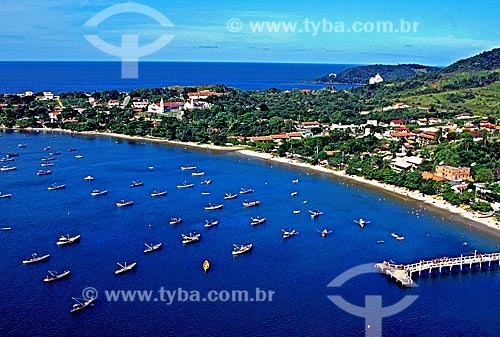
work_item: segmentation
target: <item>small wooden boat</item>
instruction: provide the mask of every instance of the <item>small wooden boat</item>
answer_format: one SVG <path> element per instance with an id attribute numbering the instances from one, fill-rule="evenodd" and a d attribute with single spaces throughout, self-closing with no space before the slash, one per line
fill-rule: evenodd
<path id="1" fill-rule="evenodd" d="M 209 195 L 212 193 L 208 192 L 201 192 L 201 195 Z"/>
<path id="2" fill-rule="evenodd" d="M 59 151 L 55 151 L 57 152 L 51 152 L 48 154 L 52 156 L 55 155 L 61 155 L 61 152 Z"/>
<path id="3" fill-rule="evenodd" d="M 181 218 L 171 218 L 169 222 L 169 224 L 174 225 L 179 224 L 184 220 Z"/>
<path id="4" fill-rule="evenodd" d="M 292 213 L 295 214 L 299 214 L 302 212 L 299 210 L 293 210 Z"/>
<path id="5" fill-rule="evenodd" d="M 135 268 L 137 263 L 135 262 L 129 265 L 127 265 L 126 261 L 123 265 L 119 263 L 116 264 L 121 268 L 115 271 L 115 275 L 116 275 L 131 271 L 132 270 Z"/>
<path id="6" fill-rule="evenodd" d="M 201 184 L 202 185 L 207 185 L 212 183 L 212 180 L 208 179 L 206 179 L 202 181 Z"/>
<path id="7" fill-rule="evenodd" d="M 47 167 L 54 166 L 54 163 L 41 163 L 40 166 L 43 167 Z"/>
<path id="8" fill-rule="evenodd" d="M 295 191 L 290 194 L 293 198 L 293 196 L 297 196 L 298 194 L 299 193 Z"/>
<path id="9" fill-rule="evenodd" d="M 18 144 L 18 148 L 25 148 L 28 146 L 25 144 Z"/>
<path id="10" fill-rule="evenodd" d="M 83 178 L 83 179 L 87 181 L 93 181 L 94 179 L 94 177 L 90 175 L 87 176 Z"/>
<path id="11" fill-rule="evenodd" d="M 81 235 L 77 235 L 72 237 L 68 235 L 66 236 L 61 236 L 56 244 L 57 246 L 67 245 L 79 242 L 80 241 Z"/>
<path id="12" fill-rule="evenodd" d="M 2 158 L 1 157 L 0 162 L 11 162 L 16 160 L 13 158 Z"/>
<path id="13" fill-rule="evenodd" d="M 121 200 L 120 201 L 115 203 L 117 207 L 131 206 L 133 203 L 133 201 L 129 201 Z"/>
<path id="14" fill-rule="evenodd" d="M 201 234 L 195 234 L 191 233 L 188 235 L 181 234 L 183 240 L 182 241 L 183 244 L 188 244 L 196 242 L 200 240 Z"/>
<path id="15" fill-rule="evenodd" d="M 14 228 L 10 227 L 4 227 L 0 228 L 1 231 L 10 231 Z"/>
<path id="16" fill-rule="evenodd" d="M 265 223 L 267 219 L 265 218 L 257 217 L 255 218 L 251 218 L 251 225 L 257 225 Z"/>
<path id="17" fill-rule="evenodd" d="M 7 153 L 6 156 L 7 157 L 9 158 L 14 157 L 18 157 L 19 155 L 19 153 Z"/>
<path id="18" fill-rule="evenodd" d="M 145 243 L 146 249 L 144 249 L 144 253 L 149 253 L 158 250 L 160 250 L 162 246 L 162 243 L 154 244 L 156 245 L 150 244 L 149 245 Z"/>
<path id="19" fill-rule="evenodd" d="M 75 155 L 74 157 L 77 159 L 82 159 L 83 157 L 83 155 Z"/>
<path id="20" fill-rule="evenodd" d="M 202 265 L 202 267 L 205 273 L 207 273 L 210 267 L 210 264 L 208 260 L 205 260 Z"/>
<path id="21" fill-rule="evenodd" d="M 133 187 L 137 187 L 145 185 L 144 184 L 144 182 L 141 182 L 133 181 L 131 185 L 129 186 Z"/>
<path id="22" fill-rule="evenodd" d="M 327 237 L 328 234 L 332 233 L 332 231 L 327 231 L 329 230 L 325 229 L 321 231 L 318 230 L 318 232 L 320 232 L 322 237 Z"/>
<path id="23" fill-rule="evenodd" d="M 252 249 L 254 244 L 240 245 L 233 244 L 234 247 L 233 248 L 232 255 L 241 255 L 247 253 L 249 253 Z"/>
<path id="24" fill-rule="evenodd" d="M 95 301 L 95 298 L 84 299 L 74 298 L 72 299 L 78 303 L 76 303 L 74 304 L 71 310 L 71 314 L 75 314 L 83 310 L 93 306 Z"/>
<path id="25" fill-rule="evenodd" d="M 383 244 L 386 242 L 383 240 L 379 240 L 378 239 L 377 244 Z"/>
<path id="26" fill-rule="evenodd" d="M 97 196 L 104 195 L 108 193 L 108 191 L 106 190 L 101 191 L 96 189 L 97 190 L 93 190 L 91 193 L 91 196 Z"/>
<path id="27" fill-rule="evenodd" d="M 59 273 L 59 274 L 56 272 L 48 271 L 48 274 L 44 280 L 44 282 L 50 282 L 62 279 L 69 276 L 70 272 L 71 271 L 64 271 L 63 273 Z"/>
<path id="28" fill-rule="evenodd" d="M 35 263 L 47 260 L 50 256 L 50 254 L 39 256 L 35 253 L 34 252 L 31 256 L 31 258 L 26 259 L 21 262 L 24 264 L 28 264 Z"/>
<path id="29" fill-rule="evenodd" d="M 311 218 L 314 219 L 318 217 L 324 213 L 318 210 L 309 210 L 310 214 L 311 214 Z"/>
<path id="30" fill-rule="evenodd" d="M 49 146 L 46 147 L 42 150 L 46 151 L 49 151 L 51 147 Z"/>
<path id="31" fill-rule="evenodd" d="M 40 159 L 43 161 L 53 161 L 56 159 L 53 157 L 46 157 L 44 158 Z"/>
<path id="32" fill-rule="evenodd" d="M 177 185 L 177 188 L 180 189 L 186 188 L 190 188 L 194 187 L 194 184 L 190 183 L 188 183 L 185 181 L 181 184 Z"/>
<path id="33" fill-rule="evenodd" d="M 72 148 L 68 149 L 68 152 L 74 152 L 77 150 L 75 148 Z"/>
<path id="34" fill-rule="evenodd" d="M 258 200 L 254 201 L 246 202 L 243 202 L 243 207 L 251 207 L 258 206 L 260 205 L 260 201 Z"/>
<path id="35" fill-rule="evenodd" d="M 295 179 L 291 181 L 293 182 L 291 183 L 299 183 L 299 179 Z"/>
<path id="36" fill-rule="evenodd" d="M 354 220 L 354 222 L 358 224 L 361 228 L 364 228 L 365 225 L 369 223 L 369 221 L 365 221 L 365 220 L 361 218 L 358 220 Z"/>
<path id="37" fill-rule="evenodd" d="M 2 166 L 0 169 L 0 171 L 10 171 L 18 169 L 14 166 Z"/>
<path id="38" fill-rule="evenodd" d="M 11 198 L 12 196 L 12 194 L 8 193 L 10 194 L 2 194 L 0 191 L 0 198 Z"/>
<path id="39" fill-rule="evenodd" d="M 55 184 L 53 184 L 46 189 L 50 190 L 54 190 L 65 189 L 66 187 L 66 185 L 64 184 L 58 185 L 54 183 Z"/>
<path id="40" fill-rule="evenodd" d="M 289 231 L 282 230 L 283 234 L 283 239 L 285 239 L 289 238 L 298 234 L 299 233 L 295 230 L 287 230 Z"/>
<path id="41" fill-rule="evenodd" d="M 391 236 L 397 240 L 401 241 L 405 239 L 405 237 L 403 236 L 399 236 L 399 235 L 395 233 L 391 233 Z"/>
<path id="42" fill-rule="evenodd" d="M 201 176 L 205 175 L 205 172 L 201 171 L 196 171 L 198 172 L 192 172 L 192 176 Z"/>
<path id="43" fill-rule="evenodd" d="M 227 200 L 234 199 L 238 197 L 238 194 L 235 194 L 225 193 L 224 200 Z"/>
<path id="44" fill-rule="evenodd" d="M 51 174 L 51 170 L 40 170 L 38 171 L 37 171 L 36 175 L 38 176 L 49 175 Z"/>
<path id="45" fill-rule="evenodd" d="M 223 208 L 223 204 L 215 204 L 215 205 L 210 203 L 210 204 L 204 207 L 205 210 L 216 210 L 221 209 Z"/>
<path id="46" fill-rule="evenodd" d="M 240 192 L 238 193 L 243 194 L 253 193 L 254 191 L 253 189 L 249 189 L 241 188 Z"/>
<path id="47" fill-rule="evenodd" d="M 154 190 L 153 193 L 150 194 L 151 197 L 156 197 L 163 196 L 167 195 L 167 191 L 160 191 Z"/>
<path id="48" fill-rule="evenodd" d="M 204 225 L 205 228 L 210 228 L 218 225 L 219 224 L 219 220 L 214 220 L 208 221 L 210 220 L 205 220 L 206 222 Z"/>
<path id="49" fill-rule="evenodd" d="M 181 170 L 194 170 L 198 167 L 195 166 L 181 166 Z"/>

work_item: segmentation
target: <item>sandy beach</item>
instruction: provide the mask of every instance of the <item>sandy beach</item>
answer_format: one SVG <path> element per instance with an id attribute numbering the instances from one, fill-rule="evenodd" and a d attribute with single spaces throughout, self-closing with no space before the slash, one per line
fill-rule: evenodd
<path id="1" fill-rule="evenodd" d="M 38 129 L 30 128 L 24 130 L 31 131 L 49 132 L 93 136 L 105 136 L 123 140 L 136 141 L 146 141 L 154 143 L 214 151 L 227 151 L 236 152 L 242 155 L 279 163 L 290 165 L 328 174 L 353 181 L 399 195 L 404 198 L 410 198 L 419 201 L 461 217 L 465 220 L 465 224 L 478 228 L 483 227 L 491 230 L 500 235 L 500 223 L 493 217 L 482 217 L 478 214 L 453 205 L 435 196 L 424 195 L 418 191 L 411 191 L 407 189 L 387 184 L 357 176 L 349 175 L 344 171 L 335 170 L 325 167 L 312 165 L 296 160 L 278 157 L 274 157 L 270 154 L 253 151 L 243 146 L 219 146 L 208 144 L 201 144 L 193 142 L 185 142 L 165 140 L 152 137 L 143 137 L 126 135 L 113 133 L 89 131 L 81 132 L 77 132 L 61 129 Z"/>

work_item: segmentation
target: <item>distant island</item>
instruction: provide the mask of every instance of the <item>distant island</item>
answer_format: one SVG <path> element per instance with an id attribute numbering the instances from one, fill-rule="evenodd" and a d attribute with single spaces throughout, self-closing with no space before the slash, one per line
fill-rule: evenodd
<path id="1" fill-rule="evenodd" d="M 356 84 L 360 85 L 380 83 L 384 81 L 403 80 L 412 78 L 417 75 L 433 73 L 439 71 L 440 68 L 415 64 L 388 65 L 376 64 L 378 65 L 361 66 L 347 69 L 337 74 L 332 73 L 321 77 L 313 81 L 314 83 L 335 84 Z"/>

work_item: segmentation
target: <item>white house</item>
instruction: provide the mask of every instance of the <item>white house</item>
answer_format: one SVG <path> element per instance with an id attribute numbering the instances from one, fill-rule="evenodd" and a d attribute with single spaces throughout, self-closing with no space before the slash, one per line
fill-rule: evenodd
<path id="1" fill-rule="evenodd" d="M 45 101 L 54 100 L 54 94 L 51 92 L 43 92 L 43 96 L 39 96 L 38 99 L 38 100 Z"/>
<path id="2" fill-rule="evenodd" d="M 384 80 L 380 74 L 379 74 L 375 75 L 376 76 L 370 78 L 369 83 L 371 85 L 379 83 L 382 83 Z"/>

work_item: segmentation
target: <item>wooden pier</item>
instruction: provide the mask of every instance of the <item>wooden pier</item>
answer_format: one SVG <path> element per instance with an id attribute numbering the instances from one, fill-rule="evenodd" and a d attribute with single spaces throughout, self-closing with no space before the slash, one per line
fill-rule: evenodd
<path id="1" fill-rule="evenodd" d="M 475 251 L 473 255 L 462 255 L 458 257 L 449 258 L 449 257 L 436 258 L 431 260 L 422 260 L 416 263 L 410 264 L 403 264 L 397 265 L 386 261 L 376 264 L 375 268 L 395 281 L 405 287 L 411 287 L 416 285 L 412 277 L 416 274 L 420 275 L 425 272 L 432 276 L 432 271 L 440 273 L 445 272 L 451 272 L 454 270 L 465 271 L 469 271 L 479 267 L 479 270 L 486 268 L 498 267 L 500 262 L 500 253 L 486 253 L 482 254 Z"/>

